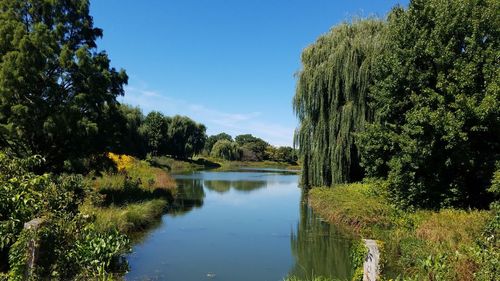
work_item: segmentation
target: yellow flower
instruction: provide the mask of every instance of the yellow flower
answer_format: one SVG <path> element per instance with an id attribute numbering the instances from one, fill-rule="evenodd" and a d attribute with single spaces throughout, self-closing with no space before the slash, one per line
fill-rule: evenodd
<path id="1" fill-rule="evenodd" d="M 124 155 L 117 154 L 110 152 L 106 156 L 113 161 L 116 164 L 118 171 L 125 171 L 131 167 L 135 161 L 135 158 L 131 156 L 123 154 Z"/>

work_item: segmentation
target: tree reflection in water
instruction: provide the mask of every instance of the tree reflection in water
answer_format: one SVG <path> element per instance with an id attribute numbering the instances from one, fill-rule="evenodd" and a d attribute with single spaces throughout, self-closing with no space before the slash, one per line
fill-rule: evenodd
<path id="1" fill-rule="evenodd" d="M 203 201 L 205 197 L 205 193 L 203 187 L 202 180 L 196 179 L 177 179 L 178 190 L 174 200 L 172 203 L 168 213 L 173 216 L 180 216 L 185 214 L 189 212 L 194 208 L 199 208 L 203 205 Z"/>
<path id="2" fill-rule="evenodd" d="M 300 220 L 297 226 L 297 234 L 292 231 L 291 238 L 291 247 L 292 253 L 295 258 L 295 264 L 289 273 L 290 276 L 295 276 L 305 280 L 312 280 L 312 276 L 317 277 L 323 276 L 328 277 L 333 277 L 340 280 L 350 280 L 352 275 L 349 247 L 344 246 L 351 241 L 345 238 L 346 236 L 340 234 L 338 230 L 334 226 L 324 222 L 314 213 L 303 198 L 300 210 Z"/>
<path id="3" fill-rule="evenodd" d="M 232 188 L 238 191 L 246 192 L 250 192 L 267 186 L 267 181 L 245 181 L 239 180 L 235 181 L 223 180 L 205 180 L 204 183 L 206 188 L 220 193 L 224 193 L 229 191 Z"/>

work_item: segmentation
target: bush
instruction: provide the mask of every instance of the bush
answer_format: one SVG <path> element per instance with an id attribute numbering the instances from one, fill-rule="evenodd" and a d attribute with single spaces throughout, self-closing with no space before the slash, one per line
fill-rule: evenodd
<path id="1" fill-rule="evenodd" d="M 351 257 L 354 275 L 353 276 L 352 281 L 361 281 L 363 280 L 364 268 L 364 262 L 368 254 L 368 250 L 363 241 L 364 240 L 358 240 L 352 245 L 351 250 Z"/>
<path id="2" fill-rule="evenodd" d="M 477 265 L 478 269 L 475 275 L 476 280 L 500 280 L 500 270 L 498 265 L 500 264 L 500 202 L 496 202 L 492 204 L 492 210 L 494 214 L 487 224 L 483 233 L 476 242 L 476 246 L 473 248 L 474 260 Z"/>
<path id="3" fill-rule="evenodd" d="M 486 192 L 500 154 L 500 94 L 498 83 L 499 72 L 498 63 L 500 36 L 498 1 L 432 0 L 413 0 L 407 9 L 397 7 L 390 13 L 385 30 L 387 41 L 374 66 L 375 82 L 370 92 L 371 104 L 376 116 L 375 121 L 358 139 L 363 167 L 369 176 L 387 177 L 392 197 L 400 206 L 436 209 L 447 207 L 473 207 L 486 208 L 492 200 L 492 196 Z"/>
<path id="4" fill-rule="evenodd" d="M 82 177 L 73 175 L 65 175 L 57 177 L 49 174 L 38 175 L 29 171 L 35 167 L 41 165 L 44 161 L 39 157 L 32 157 L 25 159 L 19 159 L 0 151 L 0 203 L 0 245 L 0 249 L 7 249 L 16 241 L 17 237 L 21 231 L 24 223 L 42 215 L 46 213 L 61 213 L 76 214 L 78 211 L 78 207 L 85 197 L 86 189 L 82 182 Z"/>
<path id="5" fill-rule="evenodd" d="M 57 280 L 69 280 L 79 278 L 101 276 L 107 275 L 109 271 L 119 269 L 126 270 L 126 261 L 121 259 L 121 255 L 129 250 L 129 239 L 115 230 L 107 232 L 97 232 L 88 218 L 77 216 L 72 218 L 66 215 L 47 217 L 40 228 L 36 231 L 24 229 L 10 251 L 9 262 L 11 266 L 10 276 L 12 280 L 23 280 L 27 268 L 28 246 L 31 240 L 36 240 L 40 247 L 38 260 L 35 268 L 30 272 L 33 278 Z"/>
<path id="6" fill-rule="evenodd" d="M 242 155 L 242 152 L 237 143 L 227 140 L 223 139 L 218 141 L 214 144 L 212 149 L 211 152 L 211 157 L 227 160 L 233 161 L 236 160 L 240 160 Z"/>
<path id="7" fill-rule="evenodd" d="M 402 210 L 390 205 L 386 197 L 386 185 L 383 181 L 367 184 L 353 184 L 336 186 L 331 188 L 316 188 L 309 191 L 309 201 L 311 206 L 319 215 L 340 226 L 348 229 L 364 237 L 383 241 L 380 246 L 382 265 L 388 277 L 394 277 L 399 274 L 406 280 L 410 278 L 417 278 L 412 280 L 473 280 L 475 275 L 477 280 L 496 280 L 499 273 L 497 266 L 500 256 L 498 255 L 500 247 L 499 242 L 500 216 L 495 203 L 492 211 L 464 210 L 443 209 L 439 211 L 421 210 L 414 211 Z"/>
<path id="8" fill-rule="evenodd" d="M 3 256 L 8 255 L 10 271 L 9 275 L 11 280 L 23 280 L 26 269 L 27 249 L 30 240 L 35 239 L 39 241 L 40 249 L 40 257 L 33 272 L 35 277 L 66 280 L 79 278 L 84 280 L 94 276 L 105 276 L 122 264 L 120 260 L 121 254 L 128 250 L 129 240 L 123 235 L 112 229 L 102 232 L 98 232 L 93 225 L 91 217 L 80 215 L 79 208 L 85 198 L 93 198 L 95 194 L 91 192 L 84 184 L 81 176 L 75 175 L 64 175 L 56 176 L 49 174 L 39 175 L 33 172 L 38 166 L 43 165 L 43 159 L 39 157 L 32 157 L 25 159 L 19 159 L 5 152 L 0 152 L 0 252 Z M 44 222 L 37 231 L 23 229 L 23 224 L 35 218 L 43 218 Z"/>

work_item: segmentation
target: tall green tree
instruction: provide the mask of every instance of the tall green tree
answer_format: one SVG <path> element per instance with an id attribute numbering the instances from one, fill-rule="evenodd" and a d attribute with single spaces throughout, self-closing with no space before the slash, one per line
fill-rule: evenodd
<path id="1" fill-rule="evenodd" d="M 254 136 L 250 134 L 242 134 L 244 135 L 239 135 L 235 137 L 235 141 L 240 147 L 242 151 L 242 160 L 249 161 L 259 161 L 264 160 L 266 148 L 270 145 L 267 142 L 260 138 Z"/>
<path id="2" fill-rule="evenodd" d="M 123 94 L 123 85 L 128 81 L 125 71 L 118 71 L 111 67 L 109 58 L 105 52 L 97 50 L 96 39 L 102 37 L 102 30 L 94 27 L 92 18 L 89 14 L 89 0 L 61 1 L 37 0 L 0 0 L 0 146 L 11 147 L 13 151 L 23 155 L 36 154 L 42 155 L 47 161 L 48 166 L 61 168 L 65 159 L 82 157 L 103 151 L 108 146 L 110 133 L 108 128 L 104 125 L 110 111 L 116 110 L 116 97 Z"/>
<path id="3" fill-rule="evenodd" d="M 232 142 L 233 140 L 231 136 L 228 134 L 223 132 L 216 135 L 212 135 L 207 138 L 204 149 L 208 155 L 209 154 L 210 154 L 215 143 L 219 141 L 220 140 L 226 140 Z"/>
<path id="4" fill-rule="evenodd" d="M 168 150 L 169 154 L 177 158 L 187 158 L 199 153 L 203 150 L 207 138 L 206 133 L 206 127 L 202 124 L 197 123 L 188 117 L 176 115 L 172 118 L 168 130 L 169 143 Z"/>
<path id="5" fill-rule="evenodd" d="M 146 117 L 143 123 L 140 128 L 140 133 L 144 138 L 147 145 L 147 151 L 154 156 L 166 153 L 169 140 L 169 128 L 170 118 L 166 117 L 161 113 L 156 111 L 151 111 Z"/>
<path id="6" fill-rule="evenodd" d="M 284 146 L 280 147 L 275 147 L 270 145 L 266 148 L 265 155 L 265 159 L 273 161 L 281 162 L 294 163 L 298 160 L 297 157 L 295 149 L 291 147 Z"/>
<path id="7" fill-rule="evenodd" d="M 390 14 L 388 24 L 388 45 L 376 63 L 376 82 L 372 94 L 377 120 L 360 138 L 363 164 L 369 176 L 388 177 L 392 196 L 405 206 L 439 207 L 453 205 L 464 206 L 486 206 L 488 202 L 486 191 L 500 154 L 500 45 L 500 2 L 496 0 L 412 0 L 408 9 L 397 8 Z"/>
<path id="8" fill-rule="evenodd" d="M 299 119 L 300 123 L 295 135 L 295 142 L 298 147 L 303 164 L 302 183 L 306 186 L 328 186 L 332 184 L 358 180 L 363 176 L 359 163 L 359 150 L 355 143 L 355 133 L 362 131 L 366 123 L 371 120 L 372 115 L 367 105 L 369 88 L 373 83 L 372 72 L 374 59 L 379 55 L 384 44 L 383 29 L 384 25 L 382 21 L 374 19 L 368 19 L 338 25 L 322 36 L 313 44 L 305 49 L 302 54 L 302 69 L 298 74 L 298 82 L 293 103 L 295 112 Z"/>
<path id="9" fill-rule="evenodd" d="M 115 141 L 110 150 L 118 153 L 136 156 L 141 158 L 146 155 L 147 144 L 145 138 L 141 133 L 141 127 L 144 123 L 145 117 L 139 107 L 135 107 L 125 104 L 120 104 L 118 108 L 119 109 L 114 119 L 111 119 L 117 127 L 116 132 L 116 136 L 113 138 Z"/>
<path id="10" fill-rule="evenodd" d="M 219 140 L 214 144 L 210 155 L 213 157 L 222 159 L 227 160 L 240 160 L 242 152 L 240 148 L 236 142 L 233 142 L 226 139 L 222 139 L 220 140 Z"/>

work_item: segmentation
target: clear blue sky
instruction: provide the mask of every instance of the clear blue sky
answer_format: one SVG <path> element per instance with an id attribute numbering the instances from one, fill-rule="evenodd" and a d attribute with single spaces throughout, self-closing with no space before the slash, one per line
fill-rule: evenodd
<path id="1" fill-rule="evenodd" d="M 349 1 L 333 0 L 179 0 L 175 1 L 157 0 L 140 1 L 124 0 L 93 0 L 90 4 L 95 26 L 104 29 L 104 38 L 98 41 L 99 48 L 107 51 L 115 68 L 125 68 L 129 76 L 129 84 L 126 89 L 126 94 L 120 101 L 141 107 L 146 114 L 154 109 L 168 115 L 186 115 L 206 125 L 208 135 L 224 132 L 234 135 L 248 133 L 262 138 L 275 145 L 291 145 L 297 121 L 292 110 L 292 103 L 296 82 L 294 75 L 300 68 L 300 52 L 333 26 L 352 17 L 376 15 L 382 17 L 396 4 L 407 5 L 408 0 L 353 0 Z"/>

